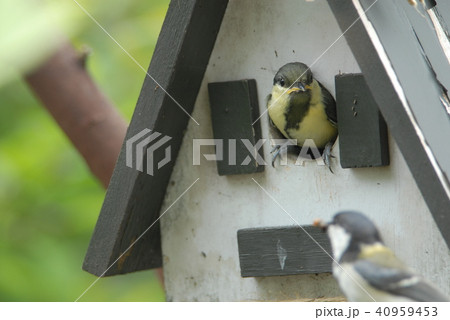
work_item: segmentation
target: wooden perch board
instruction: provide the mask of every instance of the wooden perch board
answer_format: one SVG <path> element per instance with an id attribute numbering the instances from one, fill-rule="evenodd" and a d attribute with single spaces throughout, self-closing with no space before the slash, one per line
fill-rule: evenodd
<path id="1" fill-rule="evenodd" d="M 246 174 L 260 172 L 264 171 L 264 166 L 258 164 L 255 159 L 255 155 L 248 150 L 248 146 L 245 146 L 242 140 L 244 139 L 254 147 L 262 137 L 261 132 L 261 124 L 258 120 L 260 116 L 259 109 L 256 82 L 254 79 L 245 80 L 222 82 L 210 83 L 208 84 L 213 130 L 215 139 L 220 139 L 223 144 L 223 160 L 216 160 L 219 175 Z M 257 151 L 261 161 L 265 160 L 262 145 Z M 241 164 L 247 160 L 250 160 L 247 165 Z M 233 140 L 234 147 L 230 146 Z"/>
<path id="2" fill-rule="evenodd" d="M 370 91 L 362 74 L 344 74 L 335 76 L 337 112 L 338 120 L 340 161 L 342 168 L 355 168 L 385 166 L 389 165 L 389 150 L 387 130 L 386 124 Z"/>
<path id="3" fill-rule="evenodd" d="M 331 248 L 327 234 L 320 229 L 309 225 L 302 228 L 296 227 L 258 228 L 238 230 L 238 237 L 239 257 L 242 277 L 251 277 L 274 276 L 304 274 L 311 274 L 332 272 L 332 260 L 326 252 L 331 253 Z"/>

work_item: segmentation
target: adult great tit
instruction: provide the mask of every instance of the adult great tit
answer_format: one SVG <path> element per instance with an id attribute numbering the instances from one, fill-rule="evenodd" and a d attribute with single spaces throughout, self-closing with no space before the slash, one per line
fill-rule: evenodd
<path id="1" fill-rule="evenodd" d="M 311 70 L 306 64 L 298 62 L 293 62 L 285 65 L 280 68 L 273 79 L 273 86 L 272 91 L 268 98 L 267 105 L 269 116 L 273 124 L 282 134 L 286 139 L 295 139 L 299 147 L 317 148 L 320 153 L 324 155 L 324 159 L 330 170 L 329 161 L 331 147 L 335 141 L 337 136 L 337 127 L 336 104 L 334 99 L 327 89 L 318 81 L 314 79 Z M 272 163 L 278 155 L 279 149 L 274 156 Z M 308 142 L 312 140 L 313 144 Z"/>
<path id="2" fill-rule="evenodd" d="M 376 227 L 367 217 L 360 213 L 351 211 L 336 214 L 331 223 L 326 224 L 316 221 L 315 224 L 327 230 L 331 245 L 335 262 L 333 264 L 333 274 L 338 282 L 341 289 L 349 301 L 358 302 L 366 301 L 389 302 L 409 302 L 413 301 L 426 302 L 437 302 L 450 301 L 447 297 L 410 270 L 397 258 L 389 248 L 385 246 Z"/>

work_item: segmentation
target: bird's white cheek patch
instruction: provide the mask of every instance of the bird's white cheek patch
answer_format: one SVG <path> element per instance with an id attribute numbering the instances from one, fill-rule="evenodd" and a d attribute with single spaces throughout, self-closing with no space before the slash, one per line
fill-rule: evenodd
<path id="1" fill-rule="evenodd" d="M 333 252 L 333 255 L 336 261 L 339 261 L 347 248 L 350 242 L 351 238 L 350 234 L 346 232 L 344 228 L 334 225 L 330 225 L 328 228 L 328 233 L 330 240 Z"/>

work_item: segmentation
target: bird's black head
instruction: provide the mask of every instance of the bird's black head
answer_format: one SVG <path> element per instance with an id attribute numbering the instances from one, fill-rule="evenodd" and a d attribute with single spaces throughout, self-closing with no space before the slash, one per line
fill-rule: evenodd
<path id="1" fill-rule="evenodd" d="M 276 74 L 273 81 L 273 85 L 278 85 L 284 88 L 292 88 L 298 90 L 293 90 L 293 92 L 304 92 L 310 89 L 307 87 L 312 83 L 313 79 L 312 73 L 308 66 L 303 63 L 298 62 L 289 63 L 282 66 Z"/>
<path id="2" fill-rule="evenodd" d="M 335 225 L 342 227 L 345 231 L 351 235 L 353 241 L 360 243 L 369 244 L 382 241 L 378 231 L 374 223 L 361 213 L 353 211 L 346 211 L 335 214 L 333 220 L 330 224 Z"/>
<path id="3" fill-rule="evenodd" d="M 360 251 L 363 245 L 369 245 L 383 242 L 376 227 L 371 220 L 361 213 L 352 211 L 345 211 L 335 215 L 331 223 L 327 224 L 327 230 L 333 250 L 333 254 L 337 260 L 351 260 L 356 258 Z"/>

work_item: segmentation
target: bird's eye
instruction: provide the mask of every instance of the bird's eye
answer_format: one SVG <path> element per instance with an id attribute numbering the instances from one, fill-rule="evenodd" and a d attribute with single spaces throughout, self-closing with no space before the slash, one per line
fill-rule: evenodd
<path id="1" fill-rule="evenodd" d="M 285 82 L 283 78 L 280 78 L 279 81 L 280 85 L 283 86 L 285 85 Z"/>

